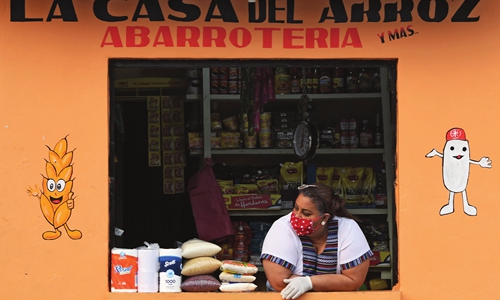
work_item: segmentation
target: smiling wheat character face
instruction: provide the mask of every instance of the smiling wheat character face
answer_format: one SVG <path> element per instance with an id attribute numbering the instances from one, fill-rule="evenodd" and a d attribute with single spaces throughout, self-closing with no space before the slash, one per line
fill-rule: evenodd
<path id="1" fill-rule="evenodd" d="M 34 189 L 29 187 L 27 191 L 29 195 L 39 198 L 42 213 L 47 221 L 53 226 L 53 230 L 47 231 L 42 234 L 43 239 L 52 240 L 59 238 L 61 235 L 60 227 L 63 227 L 71 239 L 79 239 L 83 236 L 80 230 L 71 230 L 67 224 L 75 205 L 72 189 L 73 185 L 73 180 L 72 176 L 73 170 L 72 160 L 73 156 L 73 151 L 67 152 L 67 141 L 65 137 L 56 144 L 53 150 L 49 148 L 49 159 L 45 165 L 46 176 L 42 175 L 42 190 L 39 190 L 37 184 Z"/>

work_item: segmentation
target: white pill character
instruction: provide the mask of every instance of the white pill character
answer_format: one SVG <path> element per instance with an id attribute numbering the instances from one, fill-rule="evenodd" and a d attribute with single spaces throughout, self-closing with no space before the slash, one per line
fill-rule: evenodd
<path id="1" fill-rule="evenodd" d="M 440 215 L 446 215 L 454 212 L 454 197 L 455 193 L 462 193 L 463 209 L 467 215 L 473 216 L 477 216 L 477 209 L 468 203 L 466 191 L 469 176 L 470 164 L 477 164 L 484 168 L 491 168 L 491 160 L 487 157 L 482 157 L 480 161 L 470 160 L 470 152 L 469 143 L 466 138 L 465 131 L 460 128 L 451 128 L 446 135 L 446 142 L 443 151 L 443 155 L 434 149 L 426 155 L 427 159 L 437 155 L 443 159 L 442 170 L 443 181 L 445 186 L 449 191 L 449 196 L 448 203 L 441 208 Z"/>

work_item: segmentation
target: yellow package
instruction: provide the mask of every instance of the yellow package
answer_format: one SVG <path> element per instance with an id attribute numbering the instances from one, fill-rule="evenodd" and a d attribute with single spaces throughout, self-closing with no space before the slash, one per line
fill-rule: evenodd
<path id="1" fill-rule="evenodd" d="M 375 181 L 373 180 L 374 178 L 373 168 L 365 168 L 364 173 L 364 178 L 362 186 L 362 196 L 361 203 L 368 204 L 373 203 L 374 201 L 374 196 L 373 191 L 374 187 L 373 184 Z"/>
<path id="2" fill-rule="evenodd" d="M 361 203 L 363 177 L 364 171 L 364 167 L 359 167 L 355 168 L 349 167 L 347 170 L 346 175 L 342 179 L 342 184 L 344 188 L 345 192 L 345 200 L 347 204 L 357 204 Z"/>
<path id="3" fill-rule="evenodd" d="M 283 164 L 280 170 L 280 183 L 282 187 L 287 185 L 289 189 L 298 187 L 303 181 L 304 176 L 303 175 L 303 162 L 287 162 Z"/>
<path id="4" fill-rule="evenodd" d="M 259 180 L 258 179 L 257 184 L 259 191 L 260 194 L 275 194 L 279 193 L 279 184 L 277 179 L 269 179 L 267 180 Z"/>
<path id="5" fill-rule="evenodd" d="M 219 186 L 221 189 L 222 194 L 235 194 L 236 192 L 236 187 L 232 185 L 220 185 L 219 183 Z"/>
<path id="6" fill-rule="evenodd" d="M 258 194 L 258 192 L 259 190 L 257 185 L 255 184 L 237 184 L 235 185 L 236 189 L 236 194 Z"/>
<path id="7" fill-rule="evenodd" d="M 330 187 L 332 187 L 333 176 L 334 168 L 332 167 L 318 167 L 316 171 L 316 182 L 325 184 L 326 185 Z"/>

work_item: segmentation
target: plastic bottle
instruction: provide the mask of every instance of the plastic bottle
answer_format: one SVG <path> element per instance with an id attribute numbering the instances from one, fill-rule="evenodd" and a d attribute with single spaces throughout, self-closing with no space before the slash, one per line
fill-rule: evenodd
<path id="1" fill-rule="evenodd" d="M 246 238 L 243 225 L 243 222 L 239 222 L 238 229 L 236 233 L 235 232 L 234 241 L 233 252 L 234 260 L 239 261 L 248 261 L 248 252 L 246 244 Z"/>

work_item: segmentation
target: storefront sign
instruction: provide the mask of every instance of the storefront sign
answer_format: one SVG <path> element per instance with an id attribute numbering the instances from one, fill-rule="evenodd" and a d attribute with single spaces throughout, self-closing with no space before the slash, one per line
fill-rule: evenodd
<path id="1" fill-rule="evenodd" d="M 370 0 L 363 3 L 351 3 L 342 0 L 318 1 L 314 7 L 308 7 L 307 12 L 299 8 L 299 0 L 278 1 L 274 0 L 251 0 L 243 4 L 228 0 L 213 0 L 206 5 L 186 3 L 182 0 L 171 0 L 163 3 L 158 0 L 138 0 L 134 3 L 127 2 L 127 8 L 117 8 L 120 4 L 116 3 L 110 4 L 108 0 L 95 0 L 91 8 L 95 18 L 106 23 L 121 24 L 127 21 L 127 26 L 110 26 L 105 29 L 99 47 L 165 47 L 218 48 L 243 48 L 254 45 L 264 48 L 299 49 L 344 48 L 363 48 L 362 39 L 357 27 L 351 25 L 363 22 L 388 24 L 420 21 L 427 22 L 478 22 L 481 17 L 473 12 L 480 0 L 462 0 L 461 5 L 455 4 L 450 8 L 451 0 L 403 0 L 386 3 L 380 0 Z M 46 13 L 35 16 L 27 12 L 34 0 L 13 1 L 10 8 L 10 22 L 51 22 L 59 20 L 63 22 L 79 22 L 78 13 L 72 1 L 53 0 Z M 412 24 L 406 24 L 377 33 L 378 39 L 383 43 L 416 34 Z M 301 28 L 291 27 L 283 28 L 283 24 L 305 24 L 309 24 Z M 150 25 L 142 25 L 143 21 L 149 21 Z M 141 21 L 141 25 L 131 23 Z M 220 21 L 226 25 L 220 27 Z M 200 22 L 207 25 L 199 26 Z M 245 10 L 240 8 L 246 6 Z"/>

